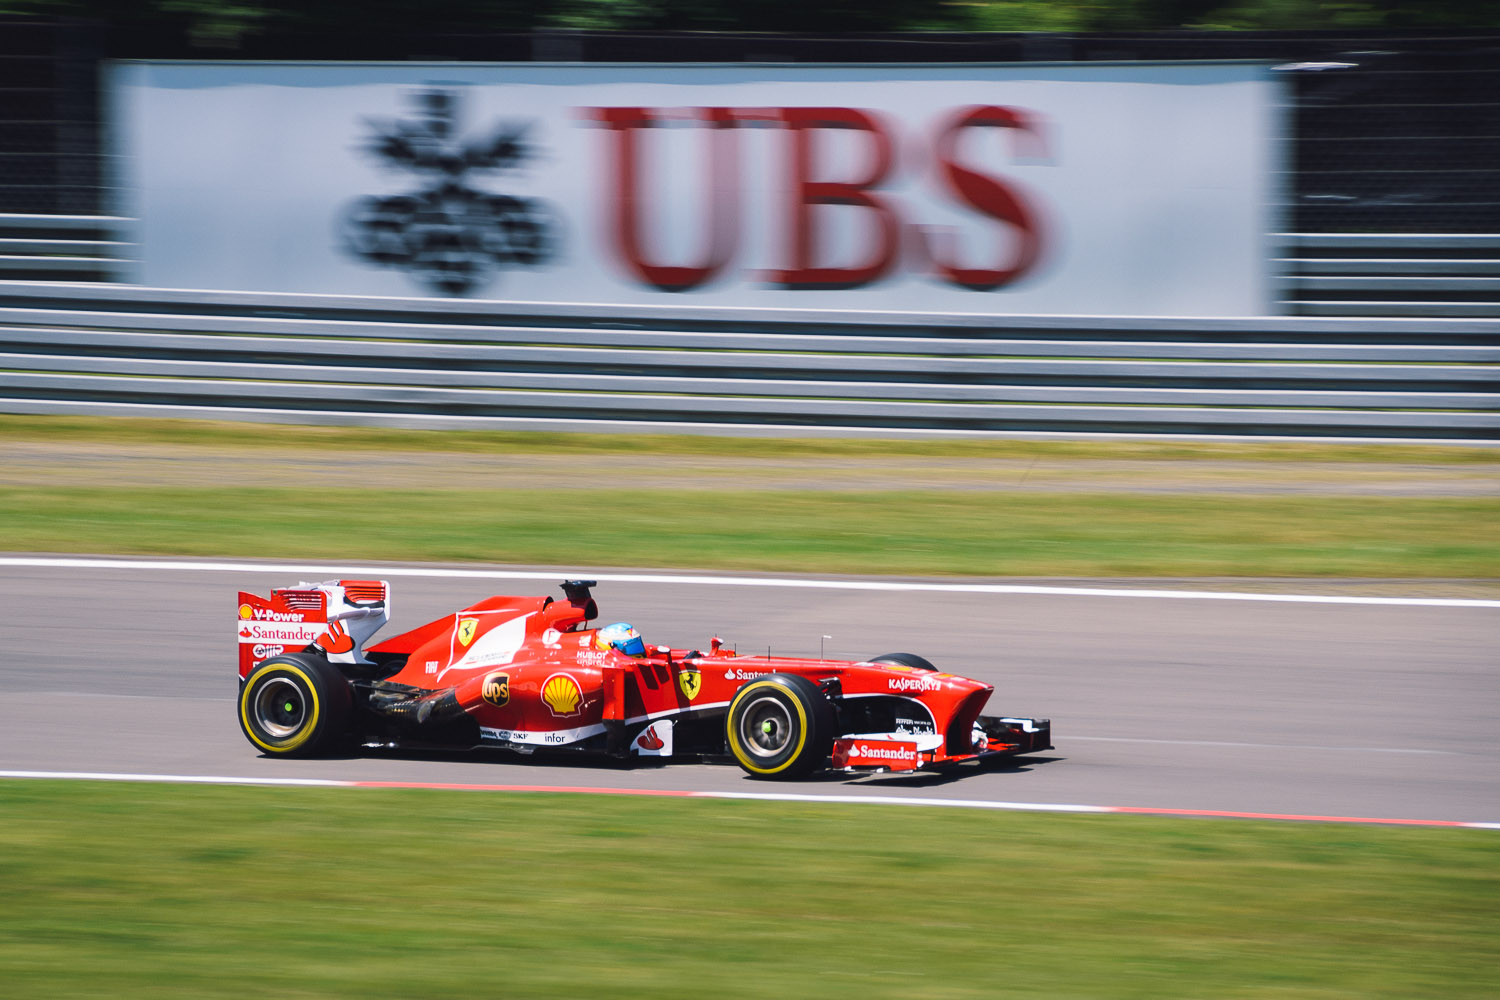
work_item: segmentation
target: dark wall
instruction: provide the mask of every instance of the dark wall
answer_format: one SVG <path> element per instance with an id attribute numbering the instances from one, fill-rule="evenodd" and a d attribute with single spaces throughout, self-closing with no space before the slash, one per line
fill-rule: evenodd
<path id="1" fill-rule="evenodd" d="M 98 92 L 101 62 L 108 58 L 457 59 L 481 61 L 859 61 L 982 62 L 1252 59 L 1284 64 L 1353 64 L 1289 70 L 1293 135 L 1290 224 L 1298 232 L 1500 232 L 1500 33 L 1453 34 L 1198 32 L 1081 35 L 1011 34 L 929 34 L 824 36 L 554 32 L 484 35 L 361 35 L 355 30 L 328 36 L 258 36 L 234 51 L 196 46 L 186 36 L 143 31 L 125 32 L 86 22 L 33 22 L 0 19 L 0 213 L 101 214 L 109 204 Z"/>
<path id="2" fill-rule="evenodd" d="M 0 19 L 0 213 L 100 214 L 103 188 L 98 91 L 101 32 L 87 27 Z"/>

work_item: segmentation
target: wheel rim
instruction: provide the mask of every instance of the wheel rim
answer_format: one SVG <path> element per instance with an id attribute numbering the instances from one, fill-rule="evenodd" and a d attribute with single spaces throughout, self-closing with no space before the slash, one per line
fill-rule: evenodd
<path id="1" fill-rule="evenodd" d="M 767 696 L 757 699 L 749 704 L 741 715 L 740 730 L 743 744 L 750 753 L 759 758 L 771 758 L 783 752 L 794 738 L 794 725 L 790 712 L 778 699 Z"/>
<path id="2" fill-rule="evenodd" d="M 264 682 L 255 695 L 253 713 L 255 723 L 272 738 L 283 739 L 297 732 L 305 722 L 307 711 L 306 702 L 301 688 L 287 678 L 275 677 Z"/>

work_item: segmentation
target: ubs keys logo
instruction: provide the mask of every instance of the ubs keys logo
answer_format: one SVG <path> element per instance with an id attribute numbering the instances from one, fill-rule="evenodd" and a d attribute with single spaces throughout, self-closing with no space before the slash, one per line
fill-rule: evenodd
<path id="1" fill-rule="evenodd" d="M 481 695 L 484 701 L 496 707 L 503 707 L 509 703 L 509 675 L 503 672 L 495 672 L 485 676 L 482 684 Z"/>
<path id="2" fill-rule="evenodd" d="M 449 295 L 462 295 L 487 284 L 498 267 L 537 266 L 551 256 L 555 223 L 547 205 L 538 199 L 481 190 L 472 183 L 472 174 L 515 169 L 533 154 L 525 138 L 528 124 L 502 123 L 489 135 L 464 141 L 457 133 L 458 93 L 437 88 L 412 95 L 421 117 L 371 123 L 364 150 L 386 166 L 413 173 L 419 187 L 403 195 L 361 197 L 348 208 L 342 224 L 342 243 L 348 254 L 373 264 L 401 268 L 434 291 Z"/>

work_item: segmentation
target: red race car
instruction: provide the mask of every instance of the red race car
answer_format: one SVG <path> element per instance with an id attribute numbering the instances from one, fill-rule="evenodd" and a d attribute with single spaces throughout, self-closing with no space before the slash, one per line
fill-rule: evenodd
<path id="1" fill-rule="evenodd" d="M 250 743 L 269 756 L 306 756 L 359 744 L 408 747 L 496 747 L 523 753 L 556 748 L 640 757 L 732 760 L 755 778 L 794 778 L 825 768 L 852 772 L 930 769 L 1051 749 L 1049 721 L 980 715 L 993 687 L 939 670 L 919 656 L 897 652 L 862 661 L 739 655 L 712 638 L 706 651 L 649 645 L 624 622 L 598 628 L 592 580 L 565 581 L 561 602 L 548 597 L 494 596 L 378 644 L 364 645 L 389 618 L 390 588 L 386 581 L 339 580 L 278 589 L 268 598 L 239 593 L 239 722 Z"/>

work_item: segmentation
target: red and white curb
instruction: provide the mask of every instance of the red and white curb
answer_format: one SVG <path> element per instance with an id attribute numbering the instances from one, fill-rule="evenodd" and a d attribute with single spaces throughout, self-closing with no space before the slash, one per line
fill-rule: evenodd
<path id="1" fill-rule="evenodd" d="M 0 770 L 0 778 L 255 786 L 367 789 L 410 789 L 681 798 L 707 800 L 743 800 L 825 804 L 894 805 L 1012 811 L 1268 820 L 1500 830 L 1500 822 L 1479 822 L 1211 810 L 990 801 L 878 795 L 831 795 L 761 792 L 628 789 L 570 786 L 356 780 L 235 776 L 142 774 L 99 772 Z"/>

